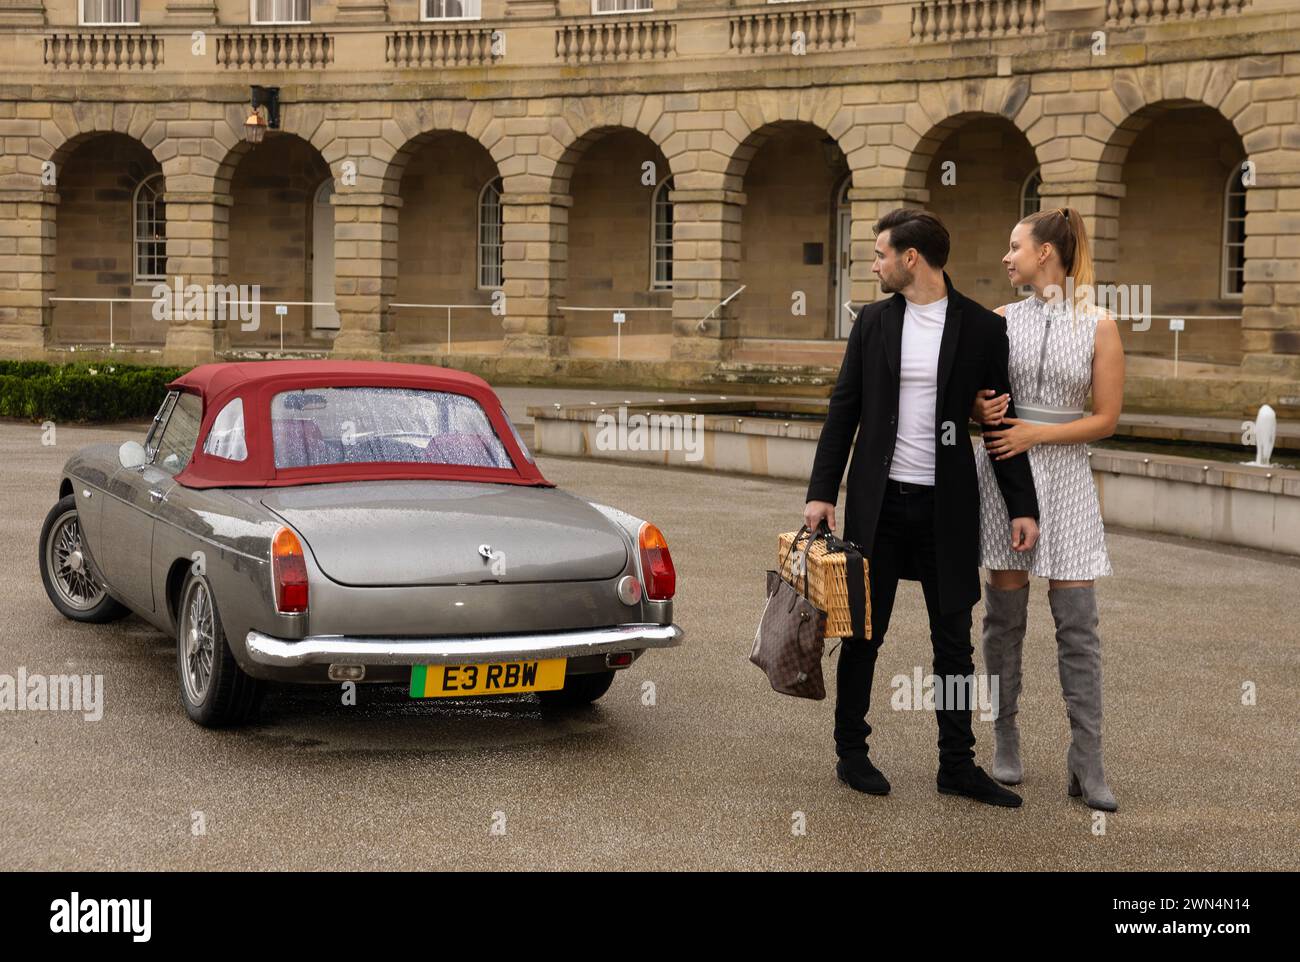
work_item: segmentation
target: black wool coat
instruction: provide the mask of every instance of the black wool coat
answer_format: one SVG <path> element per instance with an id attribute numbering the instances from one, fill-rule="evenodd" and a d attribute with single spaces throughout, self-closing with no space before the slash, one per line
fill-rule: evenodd
<path id="1" fill-rule="evenodd" d="M 948 301 L 939 355 L 935 423 L 935 523 L 940 607 L 946 612 L 972 607 L 980 596 L 979 493 L 973 446 L 967 432 L 975 392 L 989 387 L 999 394 L 1010 392 L 1006 319 L 957 292 L 945 272 Z M 899 410 L 901 345 L 906 300 L 899 294 L 862 307 L 855 320 L 818 444 L 806 499 L 835 503 L 851 448 L 842 536 L 871 553 L 896 442 Z M 992 464 L 1010 517 L 1038 517 L 1038 505 L 1028 457 L 1025 453 Z M 918 579 L 917 572 L 904 570 L 903 578 Z M 1013 397 L 1006 416 L 1016 417 Z"/>

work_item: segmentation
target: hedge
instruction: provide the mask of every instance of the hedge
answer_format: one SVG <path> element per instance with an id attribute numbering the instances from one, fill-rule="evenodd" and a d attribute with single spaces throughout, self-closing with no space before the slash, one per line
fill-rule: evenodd
<path id="1" fill-rule="evenodd" d="M 115 421 L 153 417 L 166 393 L 166 384 L 189 369 L 180 367 L 150 367 L 111 362 L 78 362 L 58 365 L 37 361 L 0 361 L 0 416 L 17 417 L 38 421 L 75 422 Z"/>

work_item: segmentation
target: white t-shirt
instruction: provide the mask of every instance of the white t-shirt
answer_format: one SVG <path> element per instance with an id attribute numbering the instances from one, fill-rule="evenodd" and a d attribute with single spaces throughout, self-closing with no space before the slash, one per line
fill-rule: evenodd
<path id="1" fill-rule="evenodd" d="M 937 396 L 938 359 L 948 301 L 946 297 L 923 306 L 906 301 L 901 344 L 899 410 L 896 446 L 889 473 L 890 479 L 928 485 L 935 484 L 935 411 Z"/>

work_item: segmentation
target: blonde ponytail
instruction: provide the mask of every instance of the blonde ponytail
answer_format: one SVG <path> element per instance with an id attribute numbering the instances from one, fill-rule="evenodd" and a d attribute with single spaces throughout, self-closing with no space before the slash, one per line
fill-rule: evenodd
<path id="1" fill-rule="evenodd" d="M 1036 244 L 1051 243 L 1059 255 L 1067 277 L 1073 281 L 1075 308 L 1086 302 L 1090 308 L 1096 306 L 1095 271 L 1087 230 L 1081 214 L 1073 207 L 1060 207 L 1030 214 L 1020 222 L 1031 226 L 1031 234 Z"/>

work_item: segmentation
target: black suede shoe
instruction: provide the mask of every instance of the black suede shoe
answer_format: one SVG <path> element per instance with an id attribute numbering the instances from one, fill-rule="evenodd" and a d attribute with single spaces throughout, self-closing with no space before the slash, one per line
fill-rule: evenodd
<path id="1" fill-rule="evenodd" d="M 875 795 L 887 795 L 890 790 L 890 784 L 883 774 L 876 768 L 867 755 L 852 755 L 847 759 L 839 759 L 836 769 L 838 779 L 857 791 Z"/>
<path id="2" fill-rule="evenodd" d="M 1013 808 L 1021 806 L 1022 800 L 1019 795 L 1001 786 L 976 765 L 969 769 L 953 773 L 940 770 L 937 777 L 938 791 L 943 794 L 965 796 L 990 805 Z"/>

